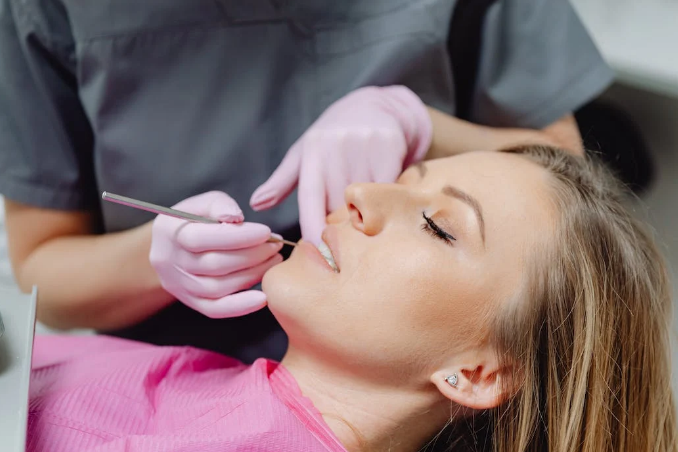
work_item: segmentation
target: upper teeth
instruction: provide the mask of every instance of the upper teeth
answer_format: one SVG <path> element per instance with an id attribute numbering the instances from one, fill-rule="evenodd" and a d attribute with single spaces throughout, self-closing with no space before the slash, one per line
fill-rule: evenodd
<path id="1" fill-rule="evenodd" d="M 319 251 L 331 267 L 335 272 L 338 272 L 338 268 L 335 262 L 334 258 L 330 249 L 324 242 L 321 242 L 318 246 Z"/>

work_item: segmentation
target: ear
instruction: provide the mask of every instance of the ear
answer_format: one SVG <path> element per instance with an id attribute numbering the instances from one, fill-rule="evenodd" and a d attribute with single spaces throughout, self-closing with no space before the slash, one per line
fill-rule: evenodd
<path id="1" fill-rule="evenodd" d="M 477 410 L 485 410 L 497 407 L 514 394 L 517 390 L 512 373 L 513 369 L 509 366 L 500 366 L 497 359 L 493 357 L 476 362 L 469 361 L 461 365 L 451 365 L 436 372 L 431 376 L 431 380 L 442 394 L 453 402 L 461 406 Z M 446 378 L 456 374 L 456 386 L 451 385 Z"/>

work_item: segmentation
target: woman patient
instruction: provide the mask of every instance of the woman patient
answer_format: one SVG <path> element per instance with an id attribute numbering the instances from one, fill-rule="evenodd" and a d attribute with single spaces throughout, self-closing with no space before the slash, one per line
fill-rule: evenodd
<path id="1" fill-rule="evenodd" d="M 289 335 L 290 348 L 281 364 L 259 359 L 251 367 L 210 352 L 182 347 L 159 347 L 103 337 L 40 337 L 36 339 L 27 451 L 417 451 L 426 446 L 445 443 L 451 450 L 496 451 L 678 451 L 669 359 L 670 294 L 665 266 L 646 230 L 626 212 L 615 182 L 599 167 L 551 148 L 525 147 L 497 153 L 473 153 L 424 163 L 407 169 L 396 184 L 355 184 L 346 190 L 346 209 L 330 215 L 323 239 L 332 255 L 326 258 L 314 247 L 302 242 L 288 260 L 268 271 L 263 282 L 270 308 Z"/>

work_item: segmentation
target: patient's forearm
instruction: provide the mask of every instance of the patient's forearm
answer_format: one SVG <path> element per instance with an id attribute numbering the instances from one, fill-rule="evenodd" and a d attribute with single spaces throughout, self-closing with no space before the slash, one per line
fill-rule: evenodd
<path id="1" fill-rule="evenodd" d="M 583 148 L 579 131 L 572 115 L 567 115 L 554 123 L 541 130 L 513 128 L 496 128 L 474 124 L 451 116 L 429 107 L 429 112 L 433 125 L 433 140 L 426 158 L 431 159 L 449 156 L 472 151 L 495 150 L 522 144 L 541 144 L 555 146 L 568 150 L 577 155 L 583 155 Z"/>

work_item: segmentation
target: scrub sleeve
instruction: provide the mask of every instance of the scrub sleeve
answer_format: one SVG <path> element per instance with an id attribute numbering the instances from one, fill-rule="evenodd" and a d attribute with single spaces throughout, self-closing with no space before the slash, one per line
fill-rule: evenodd
<path id="1" fill-rule="evenodd" d="M 600 94 L 613 80 L 613 72 L 604 61 L 570 3 L 563 0 L 501 0 L 494 3 L 487 11 L 482 34 L 482 47 L 475 90 L 469 119 L 476 123 L 499 127 L 543 128 L 569 113 L 573 112 Z"/>

